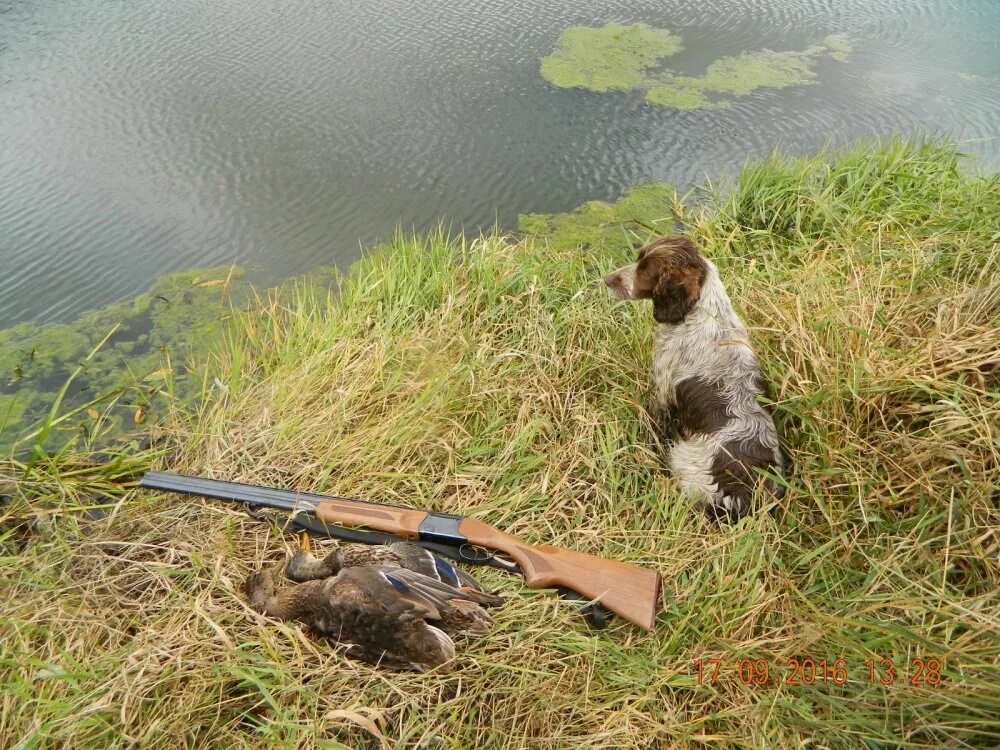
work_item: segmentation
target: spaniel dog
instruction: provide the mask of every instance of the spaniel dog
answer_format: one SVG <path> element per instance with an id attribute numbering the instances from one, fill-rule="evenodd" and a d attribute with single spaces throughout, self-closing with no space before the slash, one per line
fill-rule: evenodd
<path id="1" fill-rule="evenodd" d="M 737 520 L 751 510 L 753 493 L 763 483 L 777 496 L 783 494 L 783 486 L 761 475 L 761 471 L 780 476 L 785 468 L 774 421 L 757 399 L 766 391 L 758 360 L 751 349 L 747 329 L 734 310 L 714 264 L 702 255 L 689 237 L 667 235 L 639 249 L 637 263 L 614 271 L 603 280 L 619 300 L 652 299 L 654 319 L 659 323 L 655 335 L 652 363 L 656 407 L 661 417 L 674 410 L 680 421 L 682 436 L 670 449 L 669 465 L 686 495 L 695 499 L 715 519 Z"/>

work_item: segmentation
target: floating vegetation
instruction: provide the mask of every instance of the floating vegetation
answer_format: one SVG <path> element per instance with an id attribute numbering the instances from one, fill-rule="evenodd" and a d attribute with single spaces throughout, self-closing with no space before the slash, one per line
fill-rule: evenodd
<path id="1" fill-rule="evenodd" d="M 847 36 L 842 34 L 834 34 L 826 37 L 823 42 L 823 46 L 826 48 L 827 54 L 831 59 L 842 62 L 846 61 L 847 57 L 852 50 L 852 46 Z"/>
<path id="2" fill-rule="evenodd" d="M 0 332 L 0 451 L 26 439 L 29 426 L 48 412 L 72 372 L 80 367 L 62 399 L 61 408 L 73 415 L 60 423 L 62 434 L 69 430 L 87 441 L 98 436 L 112 436 L 145 421 L 148 414 L 164 410 L 172 399 L 180 399 L 195 388 L 191 371 L 212 342 L 218 341 L 233 305 L 249 300 L 249 285 L 241 270 L 223 267 L 181 273 L 157 279 L 152 288 L 135 299 L 85 314 L 72 323 L 48 325 L 28 322 Z"/>
<path id="3" fill-rule="evenodd" d="M 995 77 L 985 76 L 979 74 L 964 72 L 958 72 L 957 77 L 964 82 L 975 84 L 996 84 L 1000 83 L 1000 76 Z"/>
<path id="4" fill-rule="evenodd" d="M 630 254 L 634 246 L 643 243 L 649 236 L 648 227 L 655 226 L 658 233 L 667 233 L 673 229 L 675 216 L 673 207 L 678 205 L 677 193 L 671 186 L 661 183 L 649 183 L 628 188 L 617 202 L 588 201 L 570 212 L 557 214 L 521 214 L 518 218 L 518 228 L 523 233 L 545 238 L 552 252 L 578 250 L 596 255 L 600 253 Z"/>
<path id="5" fill-rule="evenodd" d="M 622 25 L 612 23 L 600 28 L 572 27 L 563 32 L 553 53 L 542 60 L 541 72 L 545 79 L 563 88 L 581 87 L 597 92 L 640 88 L 645 84 L 647 71 L 658 66 L 661 59 L 673 55 L 682 49 L 681 38 L 668 31 L 652 28 L 644 24 Z"/>
<path id="6" fill-rule="evenodd" d="M 844 35 L 830 35 L 823 42 L 801 50 L 778 51 L 763 49 L 720 58 L 708 65 L 702 76 L 681 75 L 663 66 L 663 61 L 683 49 L 681 39 L 669 31 L 638 24 L 627 26 L 609 24 L 601 28 L 573 27 L 562 33 L 553 53 L 542 60 L 541 73 L 547 81 L 564 88 L 583 88 L 596 92 L 615 90 L 642 90 L 650 103 L 679 110 L 729 107 L 733 97 L 745 96 L 763 88 L 780 89 L 815 82 L 815 62 L 823 57 L 843 61 L 852 48 Z"/>
<path id="7" fill-rule="evenodd" d="M 150 425 L 173 404 L 185 402 L 201 392 L 210 349 L 220 343 L 234 309 L 244 307 L 253 300 L 253 290 L 242 269 L 222 267 L 183 272 L 157 279 L 149 291 L 129 301 L 84 314 L 72 323 L 43 325 L 29 321 L 0 332 L 0 453 L 29 451 L 36 441 L 34 426 L 44 420 L 47 424 L 53 404 L 58 403 L 60 415 L 53 430 L 46 429 L 52 445 L 64 445 L 73 440 L 91 446 L 104 446 L 141 425 Z M 319 272 L 290 282 L 329 285 L 330 273 Z"/>

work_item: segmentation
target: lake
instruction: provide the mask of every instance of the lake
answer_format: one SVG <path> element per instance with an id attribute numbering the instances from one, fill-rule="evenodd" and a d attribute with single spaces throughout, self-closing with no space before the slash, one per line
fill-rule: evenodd
<path id="1" fill-rule="evenodd" d="M 427 0 L 350 3 L 339 0 L 196 0 L 108 2 L 103 0 L 24 0 L 0 4 L 0 328 L 25 320 L 58 321 L 141 293 L 160 274 L 236 262 L 268 281 L 326 265 L 344 266 L 397 226 L 425 230 L 443 221 L 458 231 L 493 225 L 514 228 L 518 213 L 564 211 L 588 199 L 613 199 L 631 184 L 657 179 L 681 187 L 735 171 L 744 160 L 779 146 L 793 152 L 812 151 L 826 143 L 891 133 L 946 133 L 964 140 L 985 167 L 1000 164 L 1000 3 L 989 0 L 669 0 L 659 2 Z M 714 61 L 761 49 L 801 51 L 831 35 L 844 35 L 851 50 L 840 59 L 819 56 L 810 85 L 758 89 L 723 108 L 680 109 L 652 104 L 638 91 L 592 91 L 554 86 L 540 75 L 540 59 L 551 53 L 566 28 L 612 23 L 666 28 L 684 41 L 668 65 L 681 73 L 698 76 Z"/>

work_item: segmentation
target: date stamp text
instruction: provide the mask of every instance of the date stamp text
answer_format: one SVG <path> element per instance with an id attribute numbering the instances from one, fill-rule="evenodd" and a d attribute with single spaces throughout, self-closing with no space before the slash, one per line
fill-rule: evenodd
<path id="1" fill-rule="evenodd" d="M 850 680 L 864 680 L 870 685 L 899 685 L 917 687 L 940 685 L 944 680 L 944 662 L 937 658 L 915 658 L 906 663 L 899 663 L 889 658 L 874 658 L 866 660 L 863 665 L 850 664 L 843 658 L 792 657 L 779 664 L 763 658 L 758 659 L 746 658 L 731 662 L 720 659 L 694 659 L 691 664 L 699 685 L 715 684 L 723 680 L 736 680 L 747 686 L 787 685 L 796 686 L 823 684 L 844 685 Z"/>

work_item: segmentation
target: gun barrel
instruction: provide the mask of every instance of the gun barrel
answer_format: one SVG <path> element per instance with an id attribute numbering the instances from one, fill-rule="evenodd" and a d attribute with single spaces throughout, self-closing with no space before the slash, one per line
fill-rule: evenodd
<path id="1" fill-rule="evenodd" d="M 306 510 L 311 512 L 294 517 L 292 523 L 304 530 L 320 536 L 329 536 L 350 542 L 373 544 L 389 544 L 407 539 L 402 536 L 384 532 L 345 527 L 335 524 L 327 524 L 315 515 L 316 505 L 327 500 L 342 500 L 346 498 L 309 493 L 295 492 L 219 480 L 194 477 L 168 472 L 148 471 L 140 481 L 139 486 L 149 489 L 265 506 L 287 511 Z M 521 572 L 515 563 L 497 557 L 495 553 L 469 544 L 453 545 L 428 539 L 409 540 L 437 554 L 462 562 L 493 567 L 515 573 Z"/>
<path id="2" fill-rule="evenodd" d="M 201 478 L 166 472 L 147 471 L 138 484 L 143 488 L 253 504 L 291 511 L 298 510 L 314 510 L 317 504 L 325 500 L 347 498 L 337 498 L 310 493 L 288 491 L 220 480 Z"/>

